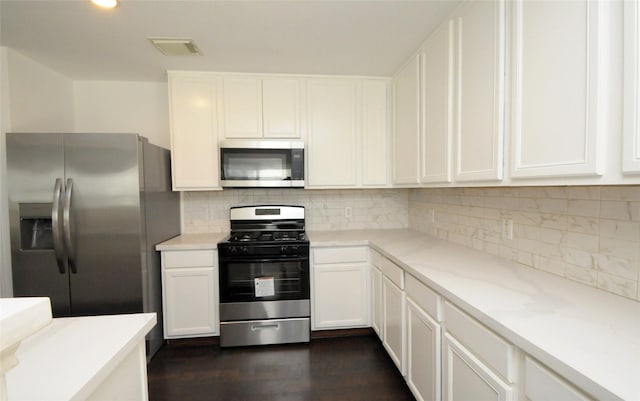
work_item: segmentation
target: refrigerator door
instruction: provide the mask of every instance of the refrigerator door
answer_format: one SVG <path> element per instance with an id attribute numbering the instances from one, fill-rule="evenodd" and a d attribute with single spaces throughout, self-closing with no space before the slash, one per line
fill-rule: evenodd
<path id="1" fill-rule="evenodd" d="M 139 143 L 138 135 L 128 134 L 64 134 L 64 143 L 66 186 L 70 188 L 66 193 L 63 212 L 64 235 L 68 250 L 71 297 L 71 311 L 73 315 L 87 315 L 143 312 L 141 250 L 142 220 L 141 222 Z"/>
<path id="2" fill-rule="evenodd" d="M 62 248 L 60 232 L 55 235 L 52 230 L 56 227 L 56 220 L 61 217 L 61 210 L 52 211 L 54 205 L 61 204 L 64 178 L 64 158 L 62 134 L 7 133 L 6 137 L 7 153 L 7 170 L 9 202 L 12 269 L 14 296 L 43 296 L 51 298 L 53 314 L 57 317 L 70 315 L 70 303 L 69 278 L 65 254 Z M 57 264 L 55 246 L 57 246 L 61 264 Z M 58 180 L 60 193 L 53 195 Z"/>

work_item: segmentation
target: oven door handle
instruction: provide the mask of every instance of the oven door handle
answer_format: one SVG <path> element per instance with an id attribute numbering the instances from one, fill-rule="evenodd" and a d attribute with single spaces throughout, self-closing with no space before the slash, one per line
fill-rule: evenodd
<path id="1" fill-rule="evenodd" d="M 225 257 L 221 257 L 219 261 L 223 263 L 225 262 L 230 263 L 228 262 L 237 263 L 258 263 L 291 262 L 305 262 L 310 260 L 306 257 L 284 258 L 247 258 Z"/>

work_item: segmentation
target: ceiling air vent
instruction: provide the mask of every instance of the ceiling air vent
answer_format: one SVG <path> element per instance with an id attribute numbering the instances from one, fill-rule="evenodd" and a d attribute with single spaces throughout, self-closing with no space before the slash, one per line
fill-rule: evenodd
<path id="1" fill-rule="evenodd" d="M 192 39 L 186 38 L 149 38 L 152 44 L 163 54 L 169 56 L 199 55 L 202 54 Z"/>

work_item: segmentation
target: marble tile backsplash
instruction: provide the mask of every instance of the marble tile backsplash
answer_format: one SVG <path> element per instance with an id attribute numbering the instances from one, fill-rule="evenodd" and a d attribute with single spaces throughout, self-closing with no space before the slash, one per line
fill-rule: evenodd
<path id="1" fill-rule="evenodd" d="M 408 191 L 392 189 L 350 190 L 314 190 L 292 189 L 240 189 L 209 192 L 184 192 L 182 196 L 183 212 L 183 233 L 200 233 L 229 231 L 229 210 L 231 206 L 267 204 L 301 205 L 306 207 L 306 220 L 307 230 L 340 230 L 402 228 L 408 228 Z M 345 208 L 351 208 L 351 217 L 346 217 Z"/>
<path id="2" fill-rule="evenodd" d="M 409 214 L 410 228 L 511 260 L 613 293 L 640 301 L 640 186 L 591 187 L 533 187 L 413 189 L 409 191 Z M 513 221 L 513 239 L 504 239 L 502 223 L 505 218 Z"/>

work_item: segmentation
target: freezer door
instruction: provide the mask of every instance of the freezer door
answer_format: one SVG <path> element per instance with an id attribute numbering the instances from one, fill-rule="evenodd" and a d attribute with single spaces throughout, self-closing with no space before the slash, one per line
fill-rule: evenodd
<path id="1" fill-rule="evenodd" d="M 54 189 L 56 181 L 64 182 L 64 159 L 62 134 L 7 133 L 6 137 L 7 153 L 7 181 L 9 201 L 12 274 L 14 296 L 43 296 L 51 298 L 53 314 L 57 317 L 70 315 L 70 301 L 68 269 L 64 261 L 58 266 L 54 249 L 52 209 L 54 204 Z"/>
<path id="2" fill-rule="evenodd" d="M 87 315 L 143 312 L 141 250 L 141 216 L 138 137 L 132 134 L 64 134 L 66 183 L 67 189 L 63 212 L 66 244 L 68 244 L 72 315 Z"/>

